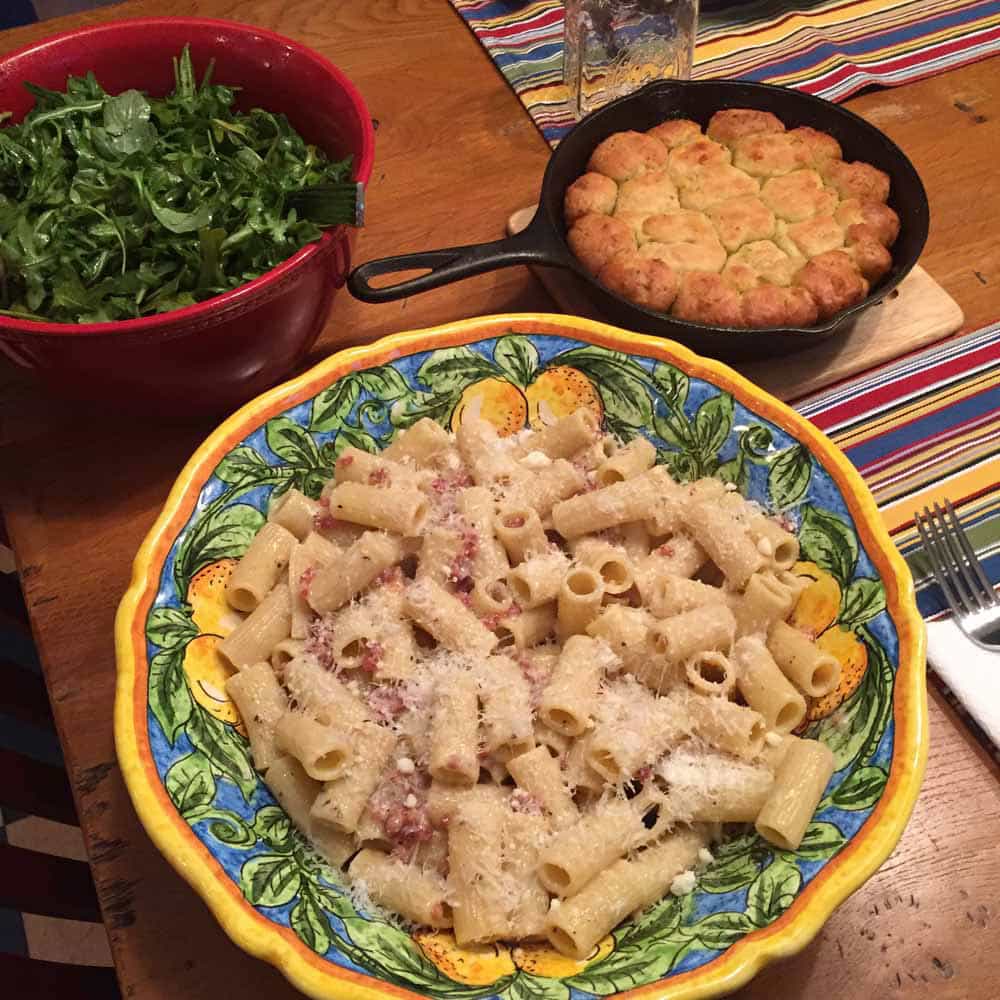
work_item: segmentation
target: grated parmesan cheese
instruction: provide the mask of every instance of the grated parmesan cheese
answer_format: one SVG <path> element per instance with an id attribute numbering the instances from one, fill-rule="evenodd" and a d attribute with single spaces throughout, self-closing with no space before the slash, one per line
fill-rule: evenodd
<path id="1" fill-rule="evenodd" d="M 774 731 L 768 731 L 765 735 L 765 742 L 768 746 L 773 747 L 780 745 L 783 739 L 782 735 Z"/>
<path id="2" fill-rule="evenodd" d="M 415 765 L 413 760 L 408 757 L 401 757 L 396 762 L 396 770 L 403 774 L 412 774 L 415 770 Z"/>
<path id="3" fill-rule="evenodd" d="M 712 864 L 715 860 L 714 856 L 710 850 L 704 847 L 701 847 L 698 852 L 698 859 L 699 863 L 706 866 Z"/>
<path id="4" fill-rule="evenodd" d="M 687 895 L 694 890 L 697 880 L 695 873 L 691 870 L 687 870 L 675 876 L 670 886 L 670 891 L 672 895 L 677 896 Z"/>

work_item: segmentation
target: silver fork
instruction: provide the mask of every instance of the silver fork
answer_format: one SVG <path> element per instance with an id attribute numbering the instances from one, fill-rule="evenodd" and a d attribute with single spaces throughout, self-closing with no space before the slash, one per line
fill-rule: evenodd
<path id="1" fill-rule="evenodd" d="M 959 626 L 972 641 L 987 649 L 1000 650 L 1000 602 L 982 567 L 950 501 L 945 498 L 943 510 L 936 501 L 931 512 L 925 505 L 922 513 L 915 512 L 914 519 L 935 578 L 942 590 Z"/>

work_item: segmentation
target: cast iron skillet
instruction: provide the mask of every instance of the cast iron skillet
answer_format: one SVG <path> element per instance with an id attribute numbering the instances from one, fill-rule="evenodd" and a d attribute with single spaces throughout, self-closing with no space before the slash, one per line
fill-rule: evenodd
<path id="1" fill-rule="evenodd" d="M 927 238 L 929 222 L 927 198 L 919 176 L 905 154 L 877 128 L 842 107 L 801 92 L 770 85 L 732 81 L 664 81 L 653 83 L 590 114 L 568 133 L 550 158 L 543 180 L 538 210 L 528 227 L 520 234 L 494 242 L 397 256 L 367 262 L 353 270 L 347 285 L 356 298 L 375 303 L 392 301 L 480 273 L 519 264 L 556 266 L 574 271 L 588 295 L 607 319 L 627 328 L 674 339 L 707 356 L 730 360 L 759 359 L 798 351 L 844 328 L 858 313 L 883 300 L 915 265 Z M 567 246 L 562 206 L 565 188 L 584 172 L 592 151 L 607 135 L 624 130 L 644 131 L 669 118 L 690 118 L 705 127 L 715 110 L 732 107 L 768 110 L 777 115 L 789 129 L 806 124 L 833 135 L 841 144 L 845 160 L 865 160 L 889 174 L 891 181 L 890 203 L 901 219 L 900 235 L 892 250 L 893 268 L 864 301 L 811 328 L 737 329 L 684 321 L 634 304 L 604 286 L 584 270 Z M 368 280 L 376 276 L 426 267 L 430 272 L 386 287 L 373 287 Z"/>

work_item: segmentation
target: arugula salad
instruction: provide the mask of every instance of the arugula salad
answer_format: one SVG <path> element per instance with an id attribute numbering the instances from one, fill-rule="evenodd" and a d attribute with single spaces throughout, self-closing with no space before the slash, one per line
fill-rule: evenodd
<path id="1" fill-rule="evenodd" d="M 21 123 L 0 128 L 0 314 L 69 324 L 122 320 L 173 310 L 199 302 L 258 277 L 322 235 L 320 225 L 353 220 L 356 185 L 350 184 L 352 160 L 331 161 L 319 148 L 304 141 L 283 115 L 258 108 L 245 113 L 234 111 L 237 88 L 212 82 L 212 64 L 198 84 L 188 47 L 174 61 L 175 90 L 164 98 L 151 98 L 134 89 L 110 96 L 92 74 L 68 78 L 65 93 L 27 84 L 37 103 Z"/>

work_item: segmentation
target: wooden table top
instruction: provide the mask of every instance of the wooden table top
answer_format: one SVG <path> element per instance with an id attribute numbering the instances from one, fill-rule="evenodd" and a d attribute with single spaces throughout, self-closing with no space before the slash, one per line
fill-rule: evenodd
<path id="1" fill-rule="evenodd" d="M 156 430 L 156 448 L 137 422 L 50 400 L 12 373 L 0 371 L 0 463 L 4 513 L 16 554 L 124 995 L 140 1000 L 208 1000 L 223 996 L 298 997 L 275 970 L 238 950 L 153 846 L 136 819 L 116 765 L 112 727 L 115 669 L 111 629 L 115 608 L 128 583 L 132 558 L 164 501 L 173 478 L 212 424 L 204 420 Z M 174 0 L 171 13 L 230 17 L 283 31 L 329 56 L 356 81 L 379 125 L 368 225 L 358 242 L 358 259 L 499 237 L 509 212 L 534 200 L 549 151 L 519 102 L 445 0 Z M 912 820 L 897 850 L 872 879 L 840 908 L 804 953 L 766 970 L 737 995 L 745 1000 L 775 995 L 850 1000 L 860 996 L 966 1000 L 1000 995 L 1000 768 L 983 752 L 932 685 L 930 704 L 932 744 L 926 780 Z M 912 157 L 928 188 L 933 220 L 923 264 L 964 307 L 969 330 L 1000 317 L 1000 191 L 994 151 L 1000 147 L 1000 61 L 991 60 L 894 90 L 869 94 L 848 104 L 887 132 Z M 477 314 L 553 308 L 527 269 L 514 267 L 394 304 L 368 307 L 342 294 L 315 352 L 317 358 L 339 345 Z M 143 0 L 0 34 L 1 51 L 71 26 L 163 10 L 155 0 Z"/>

